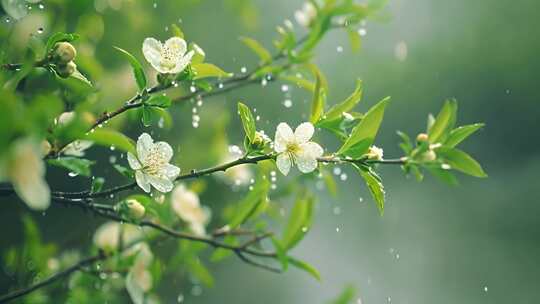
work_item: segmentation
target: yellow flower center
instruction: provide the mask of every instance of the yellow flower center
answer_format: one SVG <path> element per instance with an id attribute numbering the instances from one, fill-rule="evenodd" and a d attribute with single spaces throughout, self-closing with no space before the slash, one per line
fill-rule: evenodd
<path id="1" fill-rule="evenodd" d="M 152 147 L 147 155 L 145 161 L 144 159 L 145 164 L 143 168 L 143 170 L 146 174 L 153 175 L 157 175 L 161 170 L 167 163 L 165 159 L 165 155 L 155 147 Z"/>
<path id="2" fill-rule="evenodd" d="M 288 143 L 286 147 L 286 153 L 294 154 L 298 154 L 296 153 L 300 152 L 300 145 L 295 142 L 290 142 L 292 143 Z"/>

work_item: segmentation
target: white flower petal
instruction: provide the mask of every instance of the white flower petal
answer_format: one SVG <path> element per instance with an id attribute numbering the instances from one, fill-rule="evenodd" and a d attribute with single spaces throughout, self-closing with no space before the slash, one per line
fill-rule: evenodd
<path id="1" fill-rule="evenodd" d="M 276 160 L 276 164 L 279 170 L 283 175 L 287 175 L 289 172 L 292 165 L 292 162 L 289 155 L 290 154 L 284 153 L 278 155 Z"/>
<path id="2" fill-rule="evenodd" d="M 281 122 L 277 127 L 275 137 L 274 148 L 276 152 L 280 153 L 285 151 L 288 143 L 290 143 L 295 140 L 294 139 L 294 134 L 292 130 L 287 123 Z"/>
<path id="3" fill-rule="evenodd" d="M 186 53 L 187 49 L 187 45 L 184 39 L 175 36 L 170 38 L 165 42 L 164 47 L 169 49 L 171 51 L 176 54 L 178 54 L 178 57 L 181 57 Z"/>
<path id="4" fill-rule="evenodd" d="M 13 180 L 13 183 L 15 190 L 20 197 L 31 209 L 38 210 L 44 210 L 48 208 L 50 204 L 50 190 L 48 185 L 43 178 L 37 176 L 33 177 L 29 176 L 23 180 Z M 27 174 L 33 174 L 32 172 Z"/>
<path id="5" fill-rule="evenodd" d="M 161 42 L 153 38 L 146 38 L 143 43 L 143 49 L 142 47 L 143 54 L 145 58 L 155 69 L 159 71 L 160 67 L 162 46 Z"/>
<path id="6" fill-rule="evenodd" d="M 142 166 L 140 162 L 138 160 L 132 153 L 128 152 L 127 155 L 128 162 L 132 170 L 138 170 L 142 168 Z"/>
<path id="7" fill-rule="evenodd" d="M 299 170 L 303 173 L 309 173 L 313 171 L 317 168 L 318 162 L 316 158 L 306 153 L 307 154 L 301 154 L 297 155 L 296 159 L 296 163 Z"/>
<path id="8" fill-rule="evenodd" d="M 163 193 L 165 193 L 170 192 L 173 188 L 173 183 L 168 178 L 148 175 L 147 179 L 154 188 Z"/>
<path id="9" fill-rule="evenodd" d="M 176 64 L 174 68 L 170 71 L 170 73 L 175 74 L 182 72 L 190 63 L 192 58 L 194 54 L 194 52 L 193 50 L 189 52 L 184 56 L 181 56 L 176 62 Z"/>
<path id="10" fill-rule="evenodd" d="M 142 172 L 138 170 L 135 173 L 136 181 L 139 187 L 145 191 L 145 192 L 150 193 L 151 189 L 150 183 L 148 180 L 146 175 Z"/>
<path id="11" fill-rule="evenodd" d="M 317 158 L 322 156 L 324 152 L 322 147 L 318 144 L 314 142 L 308 142 L 301 145 L 300 146 L 300 151 L 299 155 L 307 155 L 311 157 Z"/>
<path id="12" fill-rule="evenodd" d="M 154 149 L 155 148 L 156 148 L 163 160 L 168 163 L 171 159 L 173 155 L 173 150 L 171 146 L 167 143 L 162 141 L 155 143 Z"/>
<path id="13" fill-rule="evenodd" d="M 138 158 L 144 165 L 147 156 L 153 146 L 153 140 L 150 135 L 146 133 L 142 133 L 139 137 L 137 141 L 137 150 Z"/>
<path id="14" fill-rule="evenodd" d="M 302 144 L 308 142 L 312 137 L 314 133 L 314 127 L 312 123 L 308 122 L 304 122 L 297 127 L 294 133 L 295 139 L 298 144 Z"/>
<path id="15" fill-rule="evenodd" d="M 206 234 L 205 227 L 203 224 L 199 223 L 191 223 L 190 225 L 190 229 L 195 235 L 200 236 L 205 236 Z"/>
<path id="16" fill-rule="evenodd" d="M 180 172 L 180 168 L 176 166 L 171 164 L 166 164 L 160 173 L 162 174 L 171 180 L 173 180 L 177 178 Z"/>

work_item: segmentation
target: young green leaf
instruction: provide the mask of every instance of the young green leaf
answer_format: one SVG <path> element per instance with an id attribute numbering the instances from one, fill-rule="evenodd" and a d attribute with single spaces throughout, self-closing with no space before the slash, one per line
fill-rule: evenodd
<path id="1" fill-rule="evenodd" d="M 468 137 L 484 126 L 486 124 L 480 123 L 475 123 L 477 124 L 473 124 L 459 127 L 451 131 L 444 145 L 450 147 L 454 147 L 456 146 Z"/>
<path id="2" fill-rule="evenodd" d="M 444 182 L 452 186 L 457 186 L 459 183 L 457 179 L 454 175 L 450 170 L 446 170 L 441 168 L 427 167 L 426 168 L 431 174 L 439 179 Z"/>
<path id="3" fill-rule="evenodd" d="M 315 84 L 312 82 L 302 77 L 299 77 L 295 75 L 280 75 L 279 78 L 299 87 L 310 92 L 314 92 L 315 90 Z"/>
<path id="4" fill-rule="evenodd" d="M 113 167 L 115 170 L 125 177 L 126 177 L 129 179 L 133 179 L 135 176 L 134 171 L 131 169 L 127 168 L 124 166 L 118 164 L 114 164 Z"/>
<path id="5" fill-rule="evenodd" d="M 171 26 L 171 30 L 173 34 L 175 37 L 184 38 L 184 34 L 180 27 L 176 24 L 173 23 Z"/>
<path id="6" fill-rule="evenodd" d="M 309 264 L 303 261 L 302 261 L 290 256 L 288 256 L 288 262 L 292 265 L 308 273 L 313 276 L 316 280 L 320 281 L 322 279 L 321 278 L 320 274 L 316 268 Z"/>
<path id="7" fill-rule="evenodd" d="M 95 193 L 101 191 L 105 182 L 105 179 L 101 177 L 97 177 L 97 178 L 92 179 L 91 189 L 91 193 Z"/>
<path id="8" fill-rule="evenodd" d="M 365 182 L 372 196 L 376 203 L 380 213 L 382 215 L 384 214 L 384 210 L 385 194 L 384 187 L 379 176 L 372 170 L 361 167 L 354 165 L 354 167 L 358 170 Z"/>
<path id="9" fill-rule="evenodd" d="M 194 64 L 191 66 L 195 74 L 194 80 L 206 78 L 211 77 L 225 78 L 230 77 L 233 75 L 224 71 L 220 68 L 212 64 L 208 63 L 197 63 L 199 64 Z"/>
<path id="10" fill-rule="evenodd" d="M 362 141 L 367 140 L 373 142 L 378 132 L 381 123 L 384 116 L 384 112 L 387 105 L 391 97 L 387 97 L 375 105 L 366 113 L 364 117 L 356 127 L 352 131 L 350 136 L 338 151 L 337 154 L 348 155 L 348 150 L 355 145 Z M 366 152 L 369 147 L 368 145 L 367 148 L 363 147 L 364 151 L 356 151 L 356 154 L 360 153 L 362 154 Z"/>
<path id="11" fill-rule="evenodd" d="M 428 137 L 430 143 L 436 143 L 444 139 L 448 134 L 453 127 L 454 122 L 455 123 L 457 111 L 457 102 L 454 100 L 447 100 L 440 111 L 432 125 L 428 129 Z"/>
<path id="12" fill-rule="evenodd" d="M 341 116 L 345 112 L 349 112 L 361 101 L 363 90 L 362 82 L 359 78 L 356 83 L 356 87 L 352 94 L 346 99 L 342 102 L 336 105 L 329 109 L 325 114 L 325 119 L 333 119 Z"/>
<path id="13" fill-rule="evenodd" d="M 325 91 L 321 87 L 321 78 L 319 74 L 316 74 L 316 79 L 315 88 L 313 94 L 312 102 L 311 111 L 310 121 L 314 124 L 320 119 L 323 113 L 324 109 Z"/>
<path id="14" fill-rule="evenodd" d="M 92 175 L 91 174 L 90 166 L 96 162 L 85 159 L 72 157 L 58 157 L 60 158 L 48 159 L 48 163 L 55 166 L 64 168 L 77 175 L 88 176 Z"/>
<path id="15" fill-rule="evenodd" d="M 356 295 L 356 291 L 354 287 L 350 286 L 346 286 L 342 291 L 336 299 L 332 300 L 329 304 L 346 304 L 353 303 L 354 299 Z"/>
<path id="16" fill-rule="evenodd" d="M 147 84 L 147 82 L 145 74 L 141 64 L 140 63 L 134 56 L 125 50 L 115 46 L 114 48 L 120 52 L 127 59 L 131 66 L 138 86 L 141 91 L 145 89 Z"/>
<path id="17" fill-rule="evenodd" d="M 283 238 L 281 243 L 286 251 L 294 247 L 305 235 L 307 231 L 311 225 L 313 213 L 314 199 L 308 196 L 309 197 L 299 197 L 296 202 L 291 212 L 288 223 L 284 231 Z"/>
<path id="18" fill-rule="evenodd" d="M 254 140 L 256 135 L 256 131 L 255 120 L 249 108 L 244 104 L 240 102 L 238 104 L 238 112 L 242 122 L 244 130 L 251 144 Z"/>
<path id="19" fill-rule="evenodd" d="M 239 37 L 240 41 L 242 42 L 255 53 L 257 54 L 260 59 L 262 64 L 263 63 L 269 62 L 272 60 L 272 56 L 270 52 L 263 46 L 257 41 L 251 38 L 245 37 Z"/>
<path id="20" fill-rule="evenodd" d="M 236 228 L 250 219 L 255 215 L 259 205 L 266 201 L 267 199 L 268 192 L 270 188 L 270 184 L 267 179 L 259 178 L 257 182 L 253 187 L 253 191 L 252 189 L 245 198 L 238 203 L 233 217 L 228 224 L 230 228 Z"/>
<path id="21" fill-rule="evenodd" d="M 84 136 L 84 139 L 91 140 L 96 144 L 108 147 L 114 147 L 121 150 L 126 152 L 130 152 L 136 156 L 136 151 L 135 146 L 132 140 L 123 134 L 116 131 L 105 129 L 96 129 L 92 132 L 91 132 Z"/>
<path id="22" fill-rule="evenodd" d="M 483 178 L 488 176 L 483 170 L 480 164 L 475 160 L 471 156 L 464 152 L 455 148 L 442 147 L 435 150 L 437 154 L 441 156 L 452 168 L 462 172 L 474 176 Z"/>
<path id="23" fill-rule="evenodd" d="M 273 237 L 272 236 L 271 240 L 274 246 L 278 259 L 281 263 L 282 271 L 286 271 L 288 268 L 288 259 L 285 248 L 283 246 L 279 240 Z"/>
<path id="24" fill-rule="evenodd" d="M 167 108 L 171 106 L 172 102 L 170 98 L 168 96 L 164 95 L 160 94 L 162 95 L 154 95 L 144 103 L 150 106 L 158 107 L 163 108 Z"/>

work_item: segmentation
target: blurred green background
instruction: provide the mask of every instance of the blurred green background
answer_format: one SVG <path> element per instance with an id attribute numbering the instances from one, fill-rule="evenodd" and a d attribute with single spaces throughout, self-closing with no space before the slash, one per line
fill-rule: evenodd
<path id="1" fill-rule="evenodd" d="M 330 86 L 329 104 L 339 102 L 352 91 L 356 78 L 364 79 L 365 93 L 362 110 L 389 94 L 392 98 L 377 143 L 384 148 L 386 157 L 400 157 L 396 129 L 414 135 L 425 129 L 426 114 L 436 113 L 446 98 L 455 96 L 460 104 L 458 124 L 485 122 L 488 126 L 464 144 L 466 150 L 481 162 L 490 177 L 482 180 L 461 176 L 461 186 L 450 187 L 429 177 L 421 183 L 405 178 L 398 167 L 381 168 L 387 191 L 387 205 L 384 217 L 379 215 L 360 178 L 346 167 L 341 168 L 349 177 L 339 183 L 340 198 L 332 198 L 321 190 L 315 223 L 304 241 L 292 252 L 319 268 L 323 278 L 321 283 L 293 269 L 280 276 L 255 269 L 235 259 L 210 267 L 216 276 L 215 287 L 194 293 L 190 281 L 179 277 L 160 284 L 158 291 L 165 303 L 172 303 L 182 294 L 186 303 L 324 303 L 338 294 L 347 285 L 355 286 L 362 303 L 535 303 L 539 300 L 540 246 L 540 185 L 537 178 L 540 162 L 538 136 L 540 112 L 538 82 L 540 39 L 540 4 L 533 0 L 488 0 L 468 1 L 390 0 L 387 21 L 368 21 L 360 53 L 351 53 L 345 32 L 331 32 L 317 49 L 316 61 L 328 78 Z M 14 60 L 20 55 L 24 38 L 30 33 L 46 36 L 54 30 L 76 31 L 84 37 L 78 48 L 83 66 L 102 91 L 98 107 L 111 109 L 133 94 L 135 87 L 128 67 L 112 49 L 113 44 L 126 49 L 142 59 L 140 50 L 143 39 L 149 35 L 164 40 L 169 36 L 168 25 L 179 21 L 188 41 L 196 41 L 206 52 L 208 61 L 238 74 L 243 66 L 253 67 L 258 60 L 236 39 L 243 35 L 253 37 L 270 47 L 276 26 L 293 17 L 293 12 L 302 6 L 302 1 L 281 0 L 173 1 L 66 1 L 64 10 L 51 9 L 63 1 L 43 1 L 44 8 L 33 12 L 15 25 L 4 20 L 2 27 L 17 26 L 11 42 Z M 282 105 L 285 97 L 278 83 L 264 87 L 254 86 L 219 97 L 205 99 L 202 107 L 200 128 L 191 127 L 191 103 L 180 104 L 173 112 L 176 126 L 171 130 L 154 130 L 155 135 L 179 147 L 178 161 L 184 170 L 209 166 L 217 161 L 198 152 L 215 140 L 215 130 L 226 120 L 229 143 L 241 145 L 241 126 L 235 114 L 236 101 L 242 100 L 257 110 L 262 128 L 273 136 L 274 126 L 283 120 L 297 125 L 309 111 L 309 95 L 291 86 L 292 109 Z M 102 221 L 78 210 L 53 206 L 44 214 L 33 213 L 47 241 L 55 241 L 65 248 L 84 248 L 90 245 L 93 229 Z M 22 203 L 2 198 L 0 220 L 3 229 L 0 249 L 22 241 L 20 215 L 26 209 Z M 67 177 L 64 171 L 49 170 L 48 177 L 52 188 L 81 189 L 80 179 Z M 209 187 L 202 197 L 203 203 L 215 208 L 231 195 L 214 181 L 209 181 Z M 99 156 L 103 165 L 99 170 L 111 182 L 120 177 L 108 169 L 108 156 Z M 0 273 L 0 292 L 7 290 L 8 278 Z M 130 136 L 137 137 L 142 128 L 127 129 Z M 104 153 L 98 148 L 89 154 L 95 157 Z M 280 177 L 279 182 L 286 183 L 288 179 Z"/>

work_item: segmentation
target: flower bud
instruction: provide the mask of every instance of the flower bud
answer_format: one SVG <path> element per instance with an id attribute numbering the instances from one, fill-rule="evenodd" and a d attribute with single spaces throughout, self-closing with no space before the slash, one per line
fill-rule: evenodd
<path id="1" fill-rule="evenodd" d="M 75 112 L 71 111 L 67 112 L 64 112 L 58 116 L 57 120 L 57 124 L 62 125 L 66 125 L 73 121 L 73 120 L 75 117 Z"/>
<path id="2" fill-rule="evenodd" d="M 424 142 L 428 141 L 428 135 L 425 133 L 422 133 L 418 134 L 418 135 L 416 139 L 419 142 Z"/>
<path id="3" fill-rule="evenodd" d="M 141 219 L 145 214 L 145 209 L 143 205 L 136 200 L 134 199 L 128 199 L 125 204 L 126 204 L 128 210 L 128 214 L 131 218 L 136 219 Z"/>
<path id="4" fill-rule="evenodd" d="M 251 144 L 253 148 L 258 149 L 263 149 L 266 144 L 266 143 L 270 141 L 270 140 L 267 135 L 260 131 L 258 131 L 255 133 L 255 137 L 252 143 Z"/>
<path id="5" fill-rule="evenodd" d="M 57 69 L 56 70 L 59 76 L 63 78 L 66 78 L 70 76 L 75 72 L 77 68 L 76 64 L 72 61 L 71 61 L 64 65 L 57 65 Z"/>
<path id="6" fill-rule="evenodd" d="M 426 162 L 430 162 L 436 160 L 437 156 L 435 152 L 436 151 L 431 150 L 427 150 L 429 151 L 424 152 L 421 157 L 421 160 Z"/>
<path id="7" fill-rule="evenodd" d="M 368 159 L 373 160 L 382 160 L 383 158 L 383 149 L 375 146 L 371 146 L 368 151 L 367 155 Z"/>
<path id="8" fill-rule="evenodd" d="M 76 50 L 72 44 L 68 42 L 60 42 L 55 45 L 55 47 L 53 53 L 53 58 L 55 62 L 59 65 L 65 65 L 72 61 L 73 61 L 77 54 Z"/>
<path id="9" fill-rule="evenodd" d="M 205 53 L 203 49 L 201 47 L 194 43 L 190 43 L 189 49 L 194 51 L 194 54 L 191 61 L 193 63 L 191 64 L 203 63 L 205 58 Z"/>
<path id="10" fill-rule="evenodd" d="M 46 140 L 43 140 L 41 144 L 41 152 L 43 156 L 45 156 L 49 154 L 52 148 L 51 144 Z"/>

